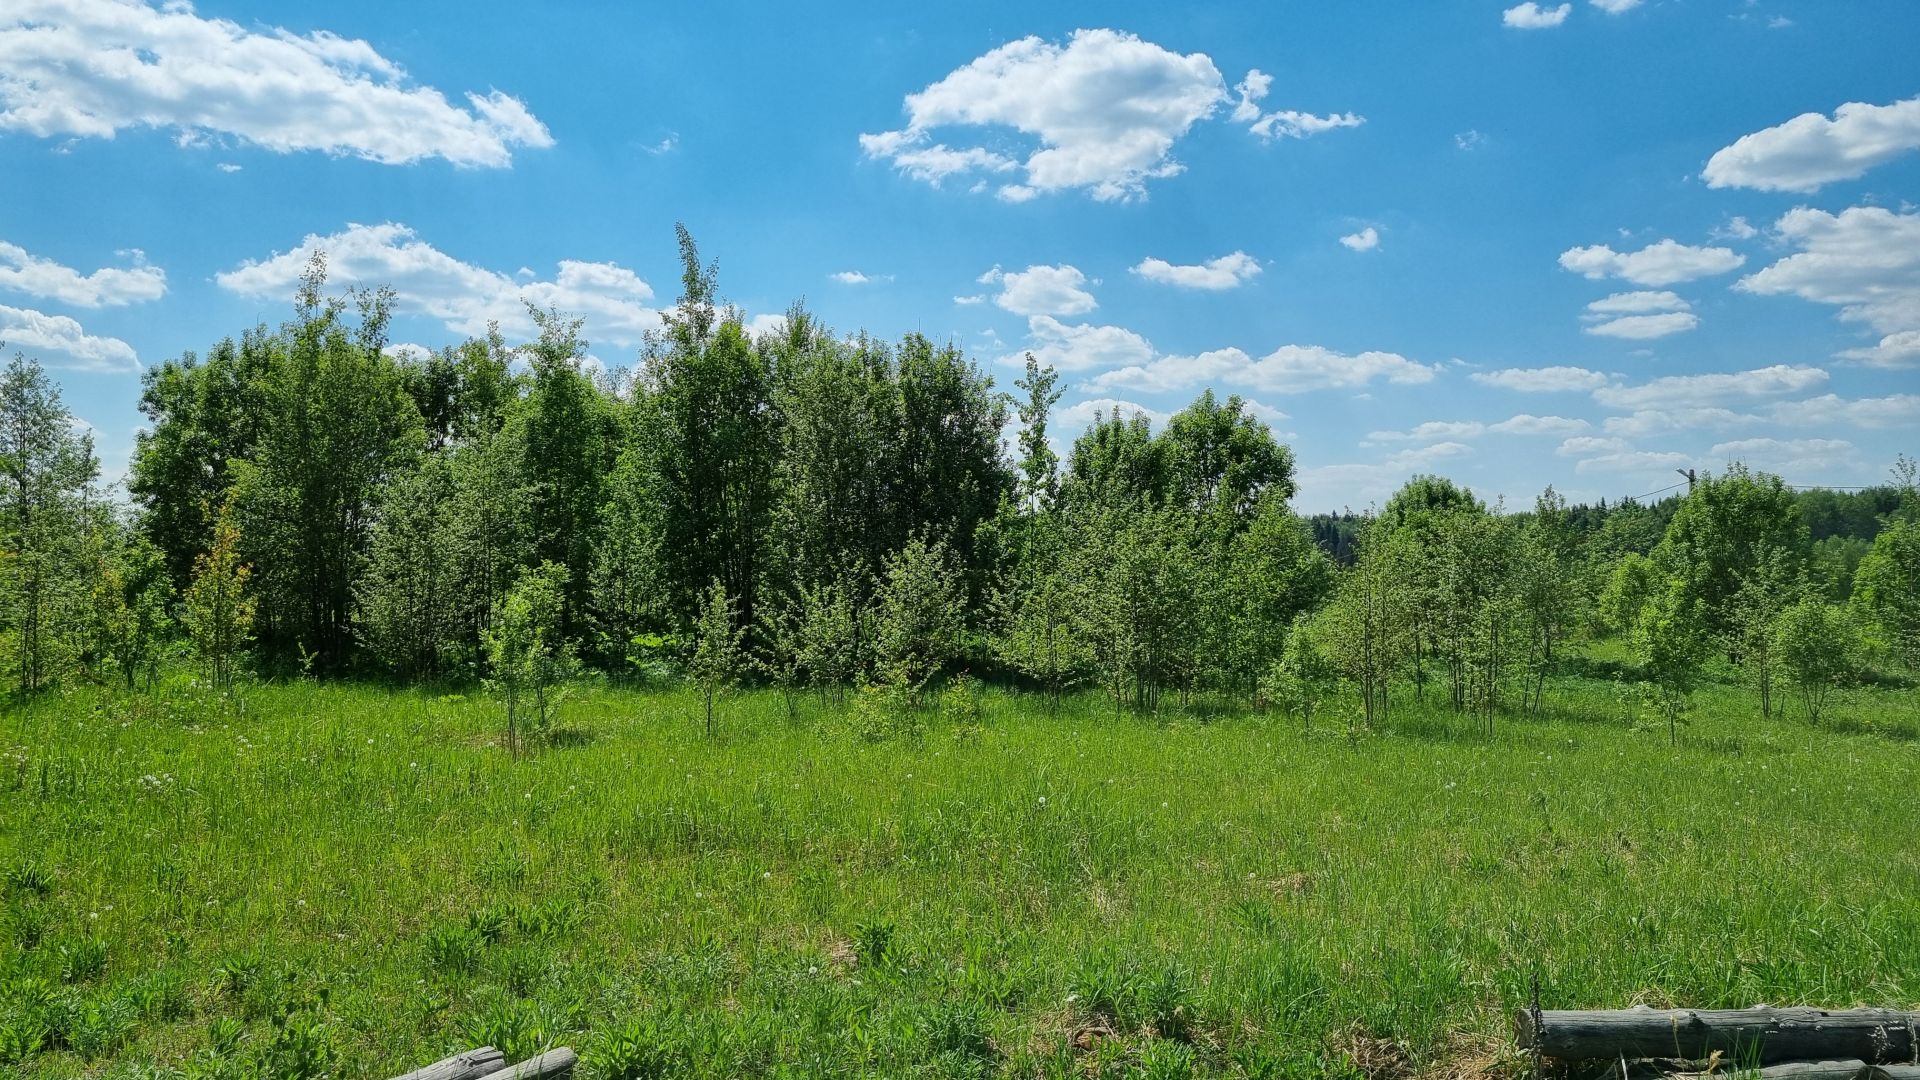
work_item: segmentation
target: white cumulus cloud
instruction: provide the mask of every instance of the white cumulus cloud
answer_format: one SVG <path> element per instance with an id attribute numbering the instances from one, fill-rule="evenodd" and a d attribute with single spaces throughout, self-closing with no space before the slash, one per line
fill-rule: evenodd
<path id="1" fill-rule="evenodd" d="M 1650 340 L 1692 330 L 1700 323 L 1698 317 L 1691 312 L 1678 311 L 1654 314 L 1625 315 L 1591 323 L 1583 328 L 1586 334 L 1634 340 Z"/>
<path id="2" fill-rule="evenodd" d="M 45 367 L 107 372 L 136 370 L 139 366 L 135 350 L 124 341 L 112 337 L 89 335 L 76 320 L 66 316 L 46 314 L 35 310 L 0 305 L 0 338 L 9 352 L 17 351 L 39 359 Z"/>
<path id="3" fill-rule="evenodd" d="M 321 30 L 303 34 L 277 28 L 251 30 L 229 20 L 201 18 L 185 1 L 152 6 L 139 0 L 11 0 L 0 17 L 0 129 L 45 137 L 111 138 L 124 129 L 149 128 L 175 131 L 182 145 L 201 145 L 228 136 L 277 152 L 314 150 L 396 165 L 438 156 L 458 166 L 509 166 L 514 147 L 550 147 L 552 136 L 519 100 L 497 90 L 467 94 L 465 107 L 450 102 L 438 89 L 411 84 L 403 70 L 366 43 Z"/>
<path id="4" fill-rule="evenodd" d="M 1745 135 L 1712 156 L 1701 174 L 1711 188 L 1739 187 L 1770 191 L 1811 192 L 1830 182 L 1858 177 L 1874 167 L 1920 147 L 1920 96 L 1884 105 L 1853 102 L 1841 105 L 1830 118 L 1819 113 L 1807 112 L 1781 124 Z"/>
<path id="5" fill-rule="evenodd" d="M 1594 390 L 1594 399 L 1604 406 L 1629 409 L 1655 409 L 1691 406 L 1718 407 L 1730 400 L 1763 398 L 1805 392 L 1825 384 L 1830 376 L 1823 369 L 1807 366 L 1774 365 L 1769 367 L 1735 372 L 1660 377 L 1636 386 L 1608 386 Z"/>
<path id="6" fill-rule="evenodd" d="M 1880 207 L 1852 207 L 1837 214 L 1803 207 L 1785 213 L 1773 228 L 1780 240 L 1800 250 L 1738 281 L 1737 289 L 1760 295 L 1790 294 L 1812 302 L 1838 306 L 1842 318 L 1863 323 L 1884 334 L 1896 336 L 1884 352 L 1854 358 L 1886 361 L 1894 359 L 1901 347 L 1901 333 L 1920 330 L 1920 213 L 1900 213 Z"/>
<path id="7" fill-rule="evenodd" d="M 1374 250 L 1379 246 L 1380 241 L 1377 229 L 1372 226 L 1367 226 L 1360 231 L 1340 237 L 1339 242 L 1344 246 L 1356 252 L 1362 252 Z"/>
<path id="8" fill-rule="evenodd" d="M 1150 256 L 1131 268 L 1131 272 L 1151 281 L 1183 287 L 1218 291 L 1233 288 L 1245 283 L 1261 272 L 1259 261 L 1244 252 L 1237 251 L 1197 264 L 1175 264 Z"/>
<path id="9" fill-rule="evenodd" d="M 1242 350 L 1230 347 L 1189 356 L 1173 355 L 1159 357 L 1147 363 L 1104 372 L 1085 385 L 1091 391 L 1126 389 L 1157 393 L 1181 390 L 1217 382 L 1279 393 L 1299 393 L 1325 389 L 1360 388 L 1378 380 L 1397 385 L 1417 385 L 1432 381 L 1438 369 L 1394 353 L 1379 351 L 1345 354 L 1319 346 L 1285 345 L 1257 359 Z"/>
<path id="10" fill-rule="evenodd" d="M 931 182 L 962 173 L 1022 173 L 1021 182 L 1001 184 L 999 194 L 1017 201 L 1039 194 L 1083 187 L 1102 200 L 1143 196 L 1147 181 L 1177 174 L 1183 167 L 1170 156 L 1174 144 L 1227 98 L 1224 79 L 1204 53 L 1182 55 L 1127 33 L 1108 29 L 1076 30 L 1064 46 L 1031 36 L 997 47 L 905 99 L 906 128 L 860 136 L 867 155 L 889 160 L 908 174 Z M 1006 127 L 1032 138 L 1039 144 L 1021 161 L 981 146 L 955 147 L 934 138 L 936 129 Z"/>
<path id="11" fill-rule="evenodd" d="M 1024 351 L 1031 352 L 1042 365 L 1050 365 L 1061 371 L 1079 371 L 1147 363 L 1153 355 L 1152 347 L 1142 336 L 1120 327 L 1088 324 L 1067 324 L 1047 315 L 1034 315 L 1028 319 L 1031 347 Z M 1002 359 L 1009 363 L 1021 363 L 1021 354 L 1014 354 Z"/>
<path id="12" fill-rule="evenodd" d="M 1684 245 L 1671 239 L 1664 239 L 1635 252 L 1615 252 L 1608 244 L 1570 248 L 1559 256 L 1559 266 L 1592 279 L 1617 278 L 1645 286 L 1664 286 L 1731 271 L 1745 263 L 1745 257 L 1727 248 Z"/>
<path id="13" fill-rule="evenodd" d="M 166 293 L 166 275 L 162 269 L 147 265 L 143 252 L 132 250 L 122 253 L 132 265 L 126 268 L 108 267 L 85 274 L 49 259 L 34 256 L 19 246 L 0 240 L 0 288 L 83 308 L 119 306 L 157 299 Z"/>
<path id="14" fill-rule="evenodd" d="M 997 306 L 1019 315 L 1080 315 L 1092 310 L 1098 305 L 1094 296 L 1084 288 L 1088 278 L 1072 265 L 1034 265 L 1022 271 L 1005 271 L 997 266 L 983 273 L 977 280 L 980 284 L 1000 286 L 1000 292 L 993 298 Z"/>
<path id="15" fill-rule="evenodd" d="M 1231 114 L 1233 120 L 1247 124 L 1250 132 L 1264 139 L 1285 138 L 1304 138 L 1336 129 L 1358 127 L 1365 122 L 1365 118 L 1351 112 L 1330 114 L 1322 116 L 1296 110 L 1280 110 L 1264 113 L 1258 103 L 1270 92 L 1273 76 L 1253 68 L 1235 88 L 1240 97 Z"/>
<path id="16" fill-rule="evenodd" d="M 1566 366 L 1551 366 L 1539 368 L 1513 368 L 1469 374 L 1469 379 L 1482 385 L 1520 392 L 1589 392 L 1605 386 L 1611 381 L 1605 374 L 1578 367 Z"/>
<path id="17" fill-rule="evenodd" d="M 1572 10 L 1571 3 L 1562 3 L 1555 7 L 1543 7 L 1532 0 L 1527 1 L 1503 11 L 1503 24 L 1509 28 L 1524 29 L 1542 29 L 1558 27 L 1565 22 Z"/>
<path id="18" fill-rule="evenodd" d="M 554 279 L 516 278 L 456 259 L 425 242 L 404 224 L 388 223 L 372 226 L 353 224 L 333 235 L 309 235 L 297 247 L 216 275 L 219 286 L 248 298 L 289 299 L 312 252 L 326 253 L 330 284 L 392 287 L 396 293 L 396 312 L 438 319 L 457 334 L 479 335 L 494 321 L 511 333 L 530 334 L 534 328 L 524 306 L 552 307 L 584 318 L 588 339 L 622 345 L 637 345 L 647 331 L 662 325 L 657 311 L 649 306 L 653 290 L 631 270 L 610 262 L 561 261 Z"/>
<path id="19" fill-rule="evenodd" d="M 1144 198 L 1150 181 L 1178 175 L 1185 168 L 1171 153 L 1177 141 L 1230 100 L 1223 76 L 1206 53 L 1180 54 L 1121 30 L 1081 28 L 1062 44 L 1031 36 L 994 48 L 905 99 L 906 126 L 859 136 L 860 147 L 871 158 L 885 160 L 910 177 L 935 184 L 956 176 L 1009 202 L 1025 202 L 1044 194 L 1081 189 L 1102 201 Z M 1240 85 L 1241 101 L 1233 117 L 1264 137 L 1300 137 L 1363 122 L 1351 113 L 1320 116 L 1288 110 L 1263 115 L 1255 103 L 1272 80 L 1256 70 Z M 981 129 L 1009 129 L 1029 141 L 1023 148 L 996 136 L 989 147 Z"/>

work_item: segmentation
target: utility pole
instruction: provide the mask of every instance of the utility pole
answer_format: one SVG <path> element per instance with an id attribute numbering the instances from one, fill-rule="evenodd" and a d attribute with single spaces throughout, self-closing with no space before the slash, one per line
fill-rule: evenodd
<path id="1" fill-rule="evenodd" d="M 1693 493 L 1696 480 L 1695 470 L 1691 468 L 1675 470 L 1685 477 L 1688 485 L 1689 495 Z"/>

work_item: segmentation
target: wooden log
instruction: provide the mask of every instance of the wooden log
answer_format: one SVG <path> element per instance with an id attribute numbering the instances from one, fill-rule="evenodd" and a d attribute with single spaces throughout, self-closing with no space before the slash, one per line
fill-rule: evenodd
<path id="1" fill-rule="evenodd" d="M 547 1080 L 569 1074 L 575 1066 L 577 1058 L 572 1049 L 561 1047 L 499 1070 L 485 1076 L 482 1080 Z"/>
<path id="2" fill-rule="evenodd" d="M 1869 1080 L 1920 1080 L 1920 1064 L 1898 1064 L 1876 1065 L 1870 1067 Z"/>
<path id="3" fill-rule="evenodd" d="M 395 1078 L 395 1080 L 478 1080 L 500 1069 L 506 1064 L 504 1054 L 496 1048 L 485 1046 L 462 1052 Z"/>
<path id="4" fill-rule="evenodd" d="M 1723 1010 L 1655 1010 L 1643 1006 L 1625 1010 L 1520 1012 L 1514 1020 L 1518 1045 L 1541 1056 L 1565 1061 L 1664 1058 L 1706 1060 L 1716 1050 L 1730 1063 L 1767 1065 L 1782 1062 L 1857 1059 L 1870 1064 L 1914 1063 L 1920 1044 L 1920 1014 L 1886 1009 L 1826 1010 L 1806 1007 Z"/>
<path id="5" fill-rule="evenodd" d="M 1745 1069 L 1722 1061 L 1712 1072 L 1698 1071 L 1667 1074 L 1675 1080 L 1870 1080 L 1869 1074 L 1870 1066 L 1859 1060 L 1836 1060 L 1832 1061 L 1804 1061 L 1786 1062 L 1753 1069 Z"/>

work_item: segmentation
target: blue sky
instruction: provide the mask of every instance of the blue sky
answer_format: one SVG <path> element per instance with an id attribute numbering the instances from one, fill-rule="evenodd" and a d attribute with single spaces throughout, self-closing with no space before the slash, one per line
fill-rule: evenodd
<path id="1" fill-rule="evenodd" d="M 401 293 L 395 341 L 438 347 L 499 319 L 516 334 L 522 297 L 580 312 L 602 363 L 631 365 L 640 336 L 678 292 L 672 224 L 683 220 L 721 268 L 721 292 L 764 325 L 799 297 L 837 329 L 955 340 L 1010 387 L 1022 351 L 1035 349 L 1064 369 L 1068 433 L 1104 403 L 1165 415 L 1209 387 L 1249 398 L 1297 452 L 1303 511 L 1368 506 L 1416 471 L 1439 471 L 1519 504 L 1550 482 L 1574 499 L 1637 495 L 1738 457 L 1799 484 L 1877 482 L 1898 452 L 1920 450 L 1920 7 L 1905 1 L 1581 0 L 1549 5 L 1457 0 L 1400 4 L 843 5 L 803 15 L 784 5 L 267 4 L 17 0 L 0 13 L 0 339 L 52 367 L 117 475 L 138 429 L 139 370 L 289 312 L 292 275 L 311 245 L 328 249 L 340 285 L 390 283 Z"/>

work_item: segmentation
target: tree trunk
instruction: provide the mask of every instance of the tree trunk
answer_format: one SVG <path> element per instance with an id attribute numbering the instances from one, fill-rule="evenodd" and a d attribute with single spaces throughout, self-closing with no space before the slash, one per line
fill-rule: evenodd
<path id="1" fill-rule="evenodd" d="M 1702 1060 L 1717 1051 L 1739 1064 L 1859 1058 L 1868 1063 L 1913 1063 L 1920 1048 L 1920 1014 L 1883 1009 L 1826 1010 L 1806 1007 L 1732 1010 L 1658 1010 L 1642 1007 L 1624 1010 L 1522 1012 L 1514 1019 L 1518 1044 L 1543 1056 L 1565 1061 L 1657 1057 Z"/>

